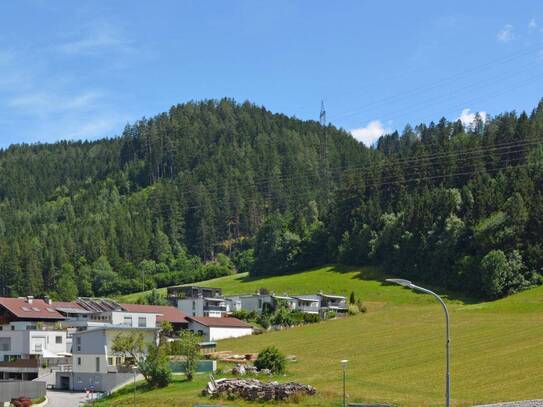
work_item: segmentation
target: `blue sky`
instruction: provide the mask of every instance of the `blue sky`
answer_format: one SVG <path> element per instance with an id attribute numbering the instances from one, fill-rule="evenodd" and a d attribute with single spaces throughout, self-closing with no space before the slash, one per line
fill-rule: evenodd
<path id="1" fill-rule="evenodd" d="M 543 5 L 541 1 L 411 1 L 278 1 L 268 2 L 246 1 L 72 1 L 18 0 L 0 4 L 0 148 L 15 143 L 51 142 L 61 139 L 93 139 L 118 135 L 126 123 L 167 110 L 172 104 L 208 98 L 232 97 L 239 101 L 249 100 L 275 111 L 307 119 L 318 119 L 321 98 L 325 104 L 329 121 L 352 132 L 360 140 L 370 144 L 383 131 L 403 128 L 406 123 L 427 122 L 441 117 L 470 119 L 476 110 L 492 115 L 511 110 L 531 110 L 543 96 Z"/>

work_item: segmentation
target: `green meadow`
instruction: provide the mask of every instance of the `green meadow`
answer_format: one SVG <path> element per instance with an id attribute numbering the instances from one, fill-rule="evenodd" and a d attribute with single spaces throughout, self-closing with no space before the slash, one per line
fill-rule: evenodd
<path id="1" fill-rule="evenodd" d="M 295 380 L 316 386 L 318 396 L 304 398 L 296 405 L 307 406 L 341 406 L 342 384 L 339 360 L 348 359 L 347 378 L 348 402 L 378 402 L 401 406 L 438 406 L 444 403 L 445 344 L 443 311 L 433 297 L 384 283 L 384 277 L 377 269 L 330 266 L 296 274 L 255 279 L 243 274 L 206 281 L 200 285 L 222 287 L 225 294 L 248 293 L 264 288 L 280 293 L 292 294 L 322 291 L 347 295 L 352 291 L 368 305 L 368 313 L 341 319 L 220 342 L 219 349 L 238 353 L 255 352 L 272 343 L 285 353 L 297 356 L 298 361 L 288 365 L 288 374 L 276 380 Z M 543 397 L 543 286 L 493 302 L 477 302 L 445 292 L 451 313 L 452 357 L 452 405 L 460 406 Z M 141 406 L 190 406 L 208 401 L 199 394 L 208 378 L 200 375 L 193 384 L 178 379 L 166 389 L 140 392 L 137 397 Z M 129 406 L 133 402 L 128 389 L 101 404 L 115 406 Z M 219 403 L 228 406 L 242 406 L 255 404 L 224 400 Z M 136 300 L 136 294 L 122 300 Z"/>

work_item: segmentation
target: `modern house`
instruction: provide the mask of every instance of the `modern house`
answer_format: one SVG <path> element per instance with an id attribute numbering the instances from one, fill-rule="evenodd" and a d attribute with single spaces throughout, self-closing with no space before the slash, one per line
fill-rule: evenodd
<path id="1" fill-rule="evenodd" d="M 298 296 L 292 296 L 297 302 L 297 309 L 302 312 L 313 314 L 320 314 L 320 297 L 317 295 L 302 295 Z"/>
<path id="2" fill-rule="evenodd" d="M 186 314 L 177 308 L 170 306 L 157 305 L 135 304 L 120 304 L 124 311 L 142 313 L 151 313 L 156 315 L 156 322 L 158 327 L 162 321 L 170 322 L 175 332 L 188 328 L 188 321 L 186 318 Z"/>
<path id="3" fill-rule="evenodd" d="M 221 295 L 222 289 L 193 286 L 186 287 L 180 286 L 178 287 L 172 287 L 168 288 L 168 297 L 171 302 L 175 304 L 178 309 L 188 316 L 197 317 L 215 317 L 217 318 L 227 316 L 228 310 L 226 301 Z"/>
<path id="4" fill-rule="evenodd" d="M 254 312 L 260 315 L 263 313 L 272 311 L 282 306 L 284 306 L 290 310 L 293 310 L 297 309 L 297 300 L 294 298 L 287 295 L 281 295 L 256 293 L 254 294 L 250 294 L 226 297 L 228 315 L 235 311 L 244 310 L 248 312 Z"/>
<path id="5" fill-rule="evenodd" d="M 187 317 L 189 322 L 188 329 L 192 332 L 201 335 L 204 342 L 213 341 L 244 336 L 251 335 L 253 331 L 253 327 L 249 324 L 236 318 L 226 317 L 221 318 L 207 317 L 191 317 Z"/>
<path id="6" fill-rule="evenodd" d="M 201 297 L 206 297 L 210 298 L 215 297 L 222 297 L 222 290 L 219 288 L 215 288 L 195 286 L 173 286 L 167 288 L 167 297 L 170 299 L 196 298 Z"/>
<path id="7" fill-rule="evenodd" d="M 135 364 L 128 354 L 116 353 L 112 350 L 113 342 L 116 336 L 130 332 L 138 332 L 143 334 L 145 343 L 156 343 L 158 330 L 153 327 L 143 327 L 139 328 L 126 325 L 124 326 L 110 326 L 81 331 L 73 333 L 72 360 L 72 368 L 70 372 L 57 372 L 56 377 L 56 386 L 61 389 L 81 391 L 92 387 L 95 391 L 109 392 L 114 388 L 130 380 L 134 376 L 131 366 Z"/>
<path id="8" fill-rule="evenodd" d="M 25 380 L 32 380 L 38 376 L 40 366 L 44 364 L 56 363 L 58 359 L 64 359 L 68 354 L 68 347 L 67 332 L 60 327 L 60 323 L 66 319 L 50 305 L 50 301 L 30 297 L 22 298 L 9 298 L 1 297 L 0 302 L 0 380 L 10 379 Z"/>
<path id="9" fill-rule="evenodd" d="M 346 297 L 342 296 L 325 294 L 321 292 L 317 295 L 320 299 L 320 307 L 321 317 L 329 311 L 335 312 L 339 316 L 345 316 L 348 312 L 348 306 L 346 301 Z"/>

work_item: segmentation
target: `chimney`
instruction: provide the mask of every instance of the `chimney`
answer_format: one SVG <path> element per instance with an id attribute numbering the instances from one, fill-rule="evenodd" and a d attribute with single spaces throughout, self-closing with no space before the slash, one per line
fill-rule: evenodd
<path id="1" fill-rule="evenodd" d="M 32 296 L 27 296 L 27 302 L 28 304 L 32 304 L 33 300 L 34 297 Z"/>
<path id="2" fill-rule="evenodd" d="M 45 302 L 49 305 L 52 305 L 52 299 L 48 296 L 47 295 L 43 297 L 44 301 Z"/>

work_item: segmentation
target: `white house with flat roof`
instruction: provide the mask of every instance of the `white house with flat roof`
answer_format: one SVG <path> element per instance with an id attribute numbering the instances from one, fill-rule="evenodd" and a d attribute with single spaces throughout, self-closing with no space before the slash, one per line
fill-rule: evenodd
<path id="1" fill-rule="evenodd" d="M 208 317 L 219 318 L 227 315 L 227 304 L 225 299 L 220 297 L 195 297 L 189 298 L 177 299 L 177 308 L 188 316 L 197 317 Z"/>
<path id="2" fill-rule="evenodd" d="M 251 335 L 253 331 L 253 327 L 249 324 L 236 318 L 228 317 L 219 318 L 207 317 L 186 317 L 189 321 L 189 325 L 188 329 L 192 332 L 202 336 L 202 341 L 213 341 L 230 338 L 234 338 L 244 336 Z"/>
<path id="3" fill-rule="evenodd" d="M 158 342 L 157 328 L 138 328 L 127 326 L 107 326 L 73 333 L 72 344 L 72 372 L 58 372 L 56 380 L 57 388 L 69 390 L 84 390 L 92 386 L 95 391 L 109 392 L 114 387 L 124 381 L 129 380 L 132 376 L 132 367 L 134 363 L 127 354 L 113 352 L 113 341 L 119 335 L 137 332 L 143 334 L 145 344 Z"/>

